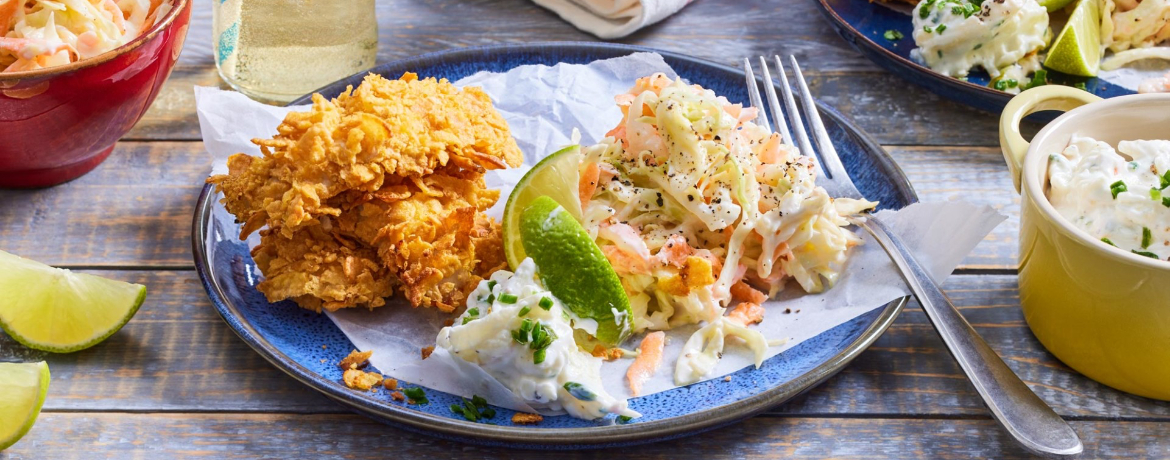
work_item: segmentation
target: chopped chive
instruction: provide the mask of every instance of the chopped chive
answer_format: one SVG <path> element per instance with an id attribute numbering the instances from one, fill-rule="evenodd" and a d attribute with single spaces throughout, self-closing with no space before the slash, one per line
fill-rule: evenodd
<path id="1" fill-rule="evenodd" d="M 1158 260 L 1160 260 L 1160 258 L 1155 254 L 1151 252 L 1145 251 L 1131 250 L 1132 253 L 1143 256 L 1151 258 Z"/>
<path id="2" fill-rule="evenodd" d="M 538 304 L 542 309 L 546 310 L 550 310 L 553 305 L 553 300 L 548 297 L 543 297 L 539 300 Z"/>
<path id="3" fill-rule="evenodd" d="M 519 311 L 518 316 L 522 317 L 527 315 L 531 310 L 529 306 L 525 306 Z"/>
<path id="4" fill-rule="evenodd" d="M 929 6 L 931 5 L 929 2 L 928 4 L 921 8 L 920 9 L 919 15 L 921 19 L 925 19 L 930 16 Z"/>
<path id="5" fill-rule="evenodd" d="M 948 27 L 944 24 L 939 24 L 935 29 L 938 34 L 942 34 L 947 28 Z"/>
<path id="6" fill-rule="evenodd" d="M 473 395 L 471 402 L 480 407 L 487 407 L 487 400 L 482 397 L 477 395 Z"/>
<path id="7" fill-rule="evenodd" d="M 1034 73 L 1032 78 L 1030 82 L 1028 83 L 1027 88 L 1042 86 L 1047 84 L 1047 71 L 1044 69 L 1039 69 Z"/>
<path id="8" fill-rule="evenodd" d="M 580 384 L 575 382 L 567 382 L 562 386 L 575 398 L 582 401 L 592 401 L 596 399 L 596 394 L 593 393 Z"/>
<path id="9" fill-rule="evenodd" d="M 1141 248 L 1144 249 L 1148 248 L 1151 243 L 1152 239 L 1152 234 L 1151 230 L 1147 227 L 1142 227 L 1142 233 Z"/>
<path id="10" fill-rule="evenodd" d="M 490 304 L 494 303 L 496 298 L 494 294 L 492 294 L 488 296 L 486 300 L 486 303 Z"/>
<path id="11" fill-rule="evenodd" d="M 1164 197 L 1163 196 L 1162 201 L 1163 206 L 1168 207 L 1170 207 L 1170 197 Z"/>
<path id="12" fill-rule="evenodd" d="M 495 417 L 496 413 L 494 409 L 489 407 L 483 409 L 480 413 L 481 417 L 487 419 L 491 419 Z"/>
<path id="13" fill-rule="evenodd" d="M 896 41 L 900 40 L 905 37 L 901 32 L 896 30 L 891 29 L 885 31 L 883 35 L 884 38 L 889 41 Z"/>
<path id="14" fill-rule="evenodd" d="M 520 330 L 527 333 L 532 331 L 535 324 L 531 319 L 526 319 L 521 323 Z"/>
<path id="15" fill-rule="evenodd" d="M 1160 189 L 1166 189 L 1170 184 L 1170 170 L 1166 170 L 1168 171 L 1161 176 L 1160 177 Z"/>
<path id="16" fill-rule="evenodd" d="M 933 31 L 932 27 L 928 26 L 924 26 L 923 29 L 926 33 L 932 33 Z"/>
<path id="17" fill-rule="evenodd" d="M 1161 190 L 1157 188 L 1152 187 L 1151 189 L 1150 187 L 1150 196 L 1152 200 L 1157 201 L 1161 200 Z"/>
<path id="18" fill-rule="evenodd" d="M 478 308 L 472 308 L 467 310 L 467 315 L 471 317 L 477 317 L 481 314 Z"/>
<path id="19" fill-rule="evenodd" d="M 1127 191 L 1128 189 L 1127 185 L 1121 180 L 1118 180 L 1110 185 L 1110 189 L 1113 199 L 1116 199 L 1119 193 Z"/>
<path id="20" fill-rule="evenodd" d="M 1101 238 L 1101 241 L 1111 246 L 1116 247 L 1117 247 L 1115 243 L 1112 242 L 1109 238 L 1105 237 Z"/>
<path id="21" fill-rule="evenodd" d="M 546 348 L 542 348 L 537 350 L 533 354 L 533 360 L 534 364 L 539 364 L 543 363 L 546 357 Z"/>
<path id="22" fill-rule="evenodd" d="M 497 283 L 495 280 L 489 280 L 487 284 L 489 291 L 493 290 Z"/>
<path id="23" fill-rule="evenodd" d="M 617 417 L 617 423 L 622 424 L 626 424 L 632 421 L 633 419 L 632 417 L 623 415 Z"/>
<path id="24" fill-rule="evenodd" d="M 464 325 L 465 325 L 474 320 L 476 318 L 470 317 L 464 317 L 461 324 Z"/>
<path id="25" fill-rule="evenodd" d="M 513 304 L 517 302 L 518 298 L 516 295 L 506 293 L 502 293 L 498 298 L 500 303 L 509 304 Z"/>

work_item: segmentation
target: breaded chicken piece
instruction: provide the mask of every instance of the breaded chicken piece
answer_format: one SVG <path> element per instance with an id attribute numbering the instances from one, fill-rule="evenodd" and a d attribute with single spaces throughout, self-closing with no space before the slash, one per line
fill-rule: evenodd
<path id="1" fill-rule="evenodd" d="M 522 155 L 501 115 L 493 107 L 490 98 L 477 87 L 458 89 L 445 80 L 420 80 L 411 72 L 394 81 L 370 73 L 358 88 L 348 90 L 332 101 L 314 93 L 311 111 L 288 113 L 274 138 L 252 140 L 262 149 L 263 157 L 235 154 L 228 160 L 229 174 L 209 178 L 225 196 L 224 205 L 252 231 L 265 224 L 288 237 L 303 225 L 315 224 L 320 216 L 339 216 L 340 210 L 327 204 L 330 199 L 347 191 L 373 192 L 381 189 L 389 176 L 420 178 L 448 165 L 471 170 L 498 169 L 521 164 Z"/>
<path id="2" fill-rule="evenodd" d="M 481 280 L 506 265 L 503 255 L 500 225 L 482 213 L 499 198 L 499 191 L 486 189 L 481 175 L 462 172 L 468 178 L 438 173 L 389 186 L 354 201 L 336 220 L 340 230 L 377 249 L 381 262 L 392 270 L 408 300 L 414 305 L 434 306 L 448 313 L 463 304 L 467 296 Z"/>
<path id="3" fill-rule="evenodd" d="M 234 155 L 228 159 L 228 174 L 208 178 L 224 196 L 223 204 L 242 224 L 240 239 L 267 226 L 253 255 L 266 280 L 257 286 L 271 301 L 291 298 L 304 307 L 317 311 L 351 307 L 379 307 L 398 285 L 414 306 L 436 307 L 449 312 L 459 307 L 480 280 L 506 265 L 502 247 L 500 225 L 482 213 L 499 199 L 499 192 L 485 189 L 484 171 L 518 165 L 523 158 L 501 115 L 493 108 L 489 97 L 478 88 L 459 89 L 444 80 L 426 79 L 407 73 L 397 81 L 370 74 L 361 85 L 330 101 L 316 94 L 311 111 L 289 113 L 273 139 L 252 141 L 261 146 L 262 156 Z"/>
<path id="4" fill-rule="evenodd" d="M 382 264 L 375 249 L 349 241 L 317 225 L 296 231 L 293 238 L 286 238 L 267 229 L 261 231 L 261 244 L 252 249 L 252 256 L 265 278 L 256 286 L 272 303 L 290 298 L 302 307 L 319 312 L 323 310 L 334 311 L 341 308 L 354 307 L 374 308 L 385 304 L 384 298 L 393 295 L 395 278 L 391 271 Z"/>

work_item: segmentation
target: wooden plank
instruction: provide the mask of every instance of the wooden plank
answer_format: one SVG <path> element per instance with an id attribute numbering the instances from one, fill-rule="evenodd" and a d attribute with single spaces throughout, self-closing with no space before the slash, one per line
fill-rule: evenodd
<path id="1" fill-rule="evenodd" d="M 811 88 L 816 96 L 836 108 L 881 143 L 900 145 L 965 145 L 998 146 L 998 116 L 948 101 L 890 74 L 876 71 L 846 72 L 834 71 L 824 72 L 813 69 L 806 73 Z M 180 66 L 175 69 L 154 103 L 135 128 L 126 135 L 125 140 L 201 140 L 194 104 L 193 86 L 224 86 L 212 66 Z M 1025 124 L 1026 133 L 1037 131 L 1037 124 Z"/>
<path id="2" fill-rule="evenodd" d="M 121 142 L 109 160 L 89 175 L 67 184 L 44 190 L 0 190 L 0 248 L 52 264 L 109 267 L 132 266 L 192 267 L 189 236 L 192 212 L 204 179 L 210 170 L 210 160 L 199 142 Z M 993 206 L 1011 218 L 987 237 L 962 264 L 967 268 L 1015 268 L 1018 226 L 1018 200 L 997 148 L 889 147 L 889 151 L 904 168 L 923 201 L 958 199 Z"/>
<path id="3" fill-rule="evenodd" d="M 11 458 L 73 458 L 84 445 L 87 458 L 285 458 L 291 456 L 342 458 L 485 458 L 546 459 L 548 452 L 475 446 L 410 433 L 355 415 L 216 414 L 104 414 L 51 413 L 43 414 L 28 435 L 5 453 Z M 775 458 L 812 459 L 830 458 L 851 459 L 917 458 L 958 459 L 981 458 L 1012 459 L 1033 458 L 991 420 L 850 419 L 757 417 L 728 427 L 667 442 L 622 448 L 624 458 L 675 459 L 684 451 L 687 458 L 722 459 L 752 459 Z M 1164 458 L 1170 455 L 1170 447 L 1160 441 L 1170 434 L 1170 423 L 1091 421 L 1072 423 L 1085 445 L 1085 458 Z M 598 457 L 599 451 L 557 451 L 557 458 L 582 459 Z"/>
<path id="4" fill-rule="evenodd" d="M 309 413 L 345 411 L 304 387 L 268 364 L 232 333 L 211 306 L 194 271 L 104 271 L 93 273 L 148 285 L 148 298 L 139 313 L 124 329 L 99 346 L 76 354 L 52 355 L 27 350 L 0 333 L 0 359 L 48 360 L 54 375 L 46 408 L 59 411 L 271 411 Z M 875 415 L 985 416 L 986 410 L 919 309 L 912 305 L 886 334 L 840 374 L 804 396 L 772 412 L 795 415 Z M 1079 376 L 1046 353 L 1025 327 L 1019 308 L 1014 276 L 958 275 L 945 284 L 948 293 L 997 352 L 1047 402 L 1065 416 L 1147 420 L 1170 420 L 1170 403 L 1160 403 L 1114 391 Z M 337 350 L 338 360 L 349 350 Z"/>
<path id="5" fill-rule="evenodd" d="M 675 51 L 729 64 L 747 56 L 771 54 L 796 54 L 809 68 L 832 70 L 876 70 L 875 66 L 854 50 L 832 30 L 812 2 L 786 2 L 782 4 L 768 0 L 736 0 L 732 9 L 726 2 L 711 1 L 695 2 L 668 19 L 617 42 Z M 376 7 L 379 32 L 378 63 L 449 48 L 538 41 L 601 41 L 595 37 L 580 31 L 550 12 L 529 1 L 501 0 L 452 1 L 448 0 L 379 0 Z M 214 66 L 212 43 L 212 0 L 195 0 L 187 43 L 179 61 L 181 65 Z"/>

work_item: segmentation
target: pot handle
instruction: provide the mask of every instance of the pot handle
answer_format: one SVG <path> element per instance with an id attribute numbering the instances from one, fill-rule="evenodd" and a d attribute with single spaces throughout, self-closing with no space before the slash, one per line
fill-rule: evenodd
<path id="1" fill-rule="evenodd" d="M 1001 115 L 999 132 L 1002 151 L 1011 174 L 1017 193 L 1021 191 L 1021 166 L 1025 155 L 1029 148 L 1029 144 L 1020 133 L 1019 125 L 1023 118 L 1037 111 L 1050 110 L 1068 111 L 1080 106 L 1100 101 L 1101 98 L 1085 91 L 1066 86 L 1056 85 L 1047 85 L 1026 90 L 1015 96 L 1005 107 Z"/>

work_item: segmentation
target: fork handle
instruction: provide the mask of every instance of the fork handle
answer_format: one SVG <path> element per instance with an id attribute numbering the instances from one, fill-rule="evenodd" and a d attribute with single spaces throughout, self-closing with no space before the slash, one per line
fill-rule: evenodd
<path id="1" fill-rule="evenodd" d="M 1077 435 L 1067 423 L 1023 383 L 963 317 L 926 270 L 907 249 L 902 241 L 875 217 L 870 216 L 863 222 L 859 222 L 888 253 L 949 350 L 995 417 L 1017 441 L 1033 453 L 1052 458 L 1065 458 L 1082 453 L 1083 447 Z"/>

